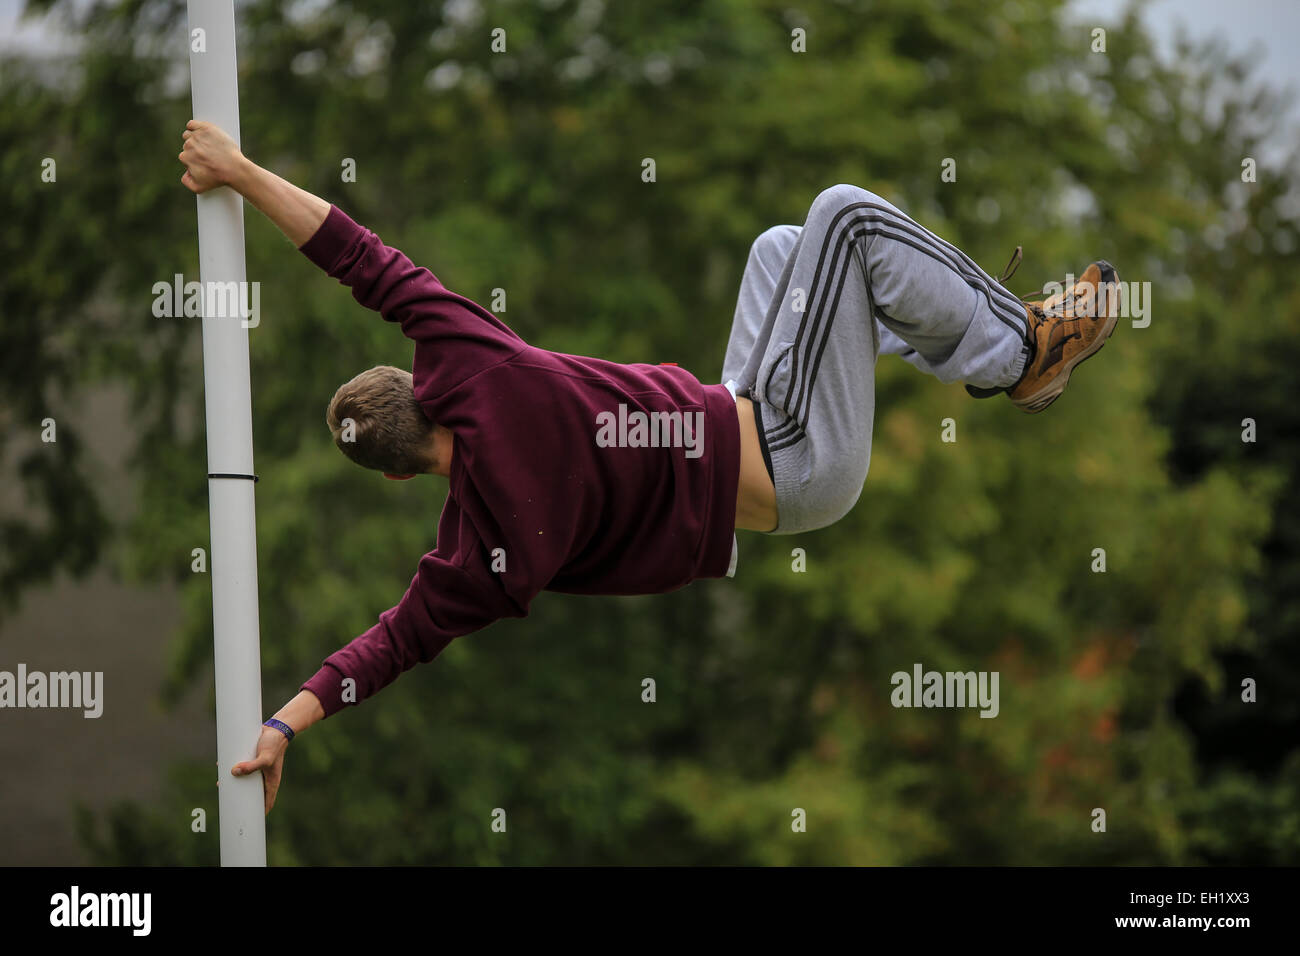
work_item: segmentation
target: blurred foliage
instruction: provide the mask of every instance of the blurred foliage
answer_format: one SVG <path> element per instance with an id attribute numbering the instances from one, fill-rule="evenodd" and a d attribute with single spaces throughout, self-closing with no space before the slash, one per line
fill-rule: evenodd
<path id="1" fill-rule="evenodd" d="M 1062 3 L 996 0 L 729 0 L 644 4 L 568 0 L 421 4 L 257 1 L 239 6 L 243 148 L 253 159 L 335 202 L 471 298 L 508 290 L 507 321 L 536 346 L 626 361 L 674 361 L 716 381 L 748 243 L 772 223 L 798 222 L 820 188 L 848 180 L 886 196 L 996 273 L 1015 244 L 1026 246 L 1017 292 L 1109 258 L 1127 280 L 1151 282 L 1151 326 L 1121 328 L 1049 413 L 1028 418 L 1004 400 L 976 402 L 889 357 L 881 362 L 872 473 L 856 511 L 832 529 L 791 538 L 742 535 L 739 576 L 648 599 L 542 596 L 530 615 L 455 642 L 440 659 L 295 741 L 268 836 L 276 864 L 473 863 L 1300 863 L 1300 611 L 1296 366 L 1300 362 L 1297 186 L 1260 155 L 1282 103 L 1220 46 L 1186 47 L 1163 59 L 1135 16 L 1108 25 L 1106 53 Z M 84 38 L 79 54 L 57 69 L 12 57 L 0 71 L 5 271 L 0 281 L 4 406 L 27 422 L 52 390 L 92 376 L 131 383 L 139 426 L 135 467 L 147 509 L 110 533 L 89 504 L 89 477 L 66 461 L 48 500 L 60 517 L 42 548 L 6 531 L 0 573 L 28 552 L 73 562 L 111 533 L 127 535 L 136 577 L 175 580 L 187 598 L 165 692 L 173 698 L 202 677 L 212 649 L 209 582 L 188 572 L 189 550 L 208 535 L 198 329 L 150 315 L 153 282 L 197 270 L 193 204 L 174 158 L 189 108 L 183 3 L 51 4 Z M 409 364 L 411 347 L 249 213 L 248 277 L 262 282 L 263 323 L 252 335 L 264 695 L 269 714 L 333 651 L 395 602 L 433 537 L 445 483 L 376 481 L 333 450 L 322 417 L 333 388 L 369 364 Z M 217 834 L 191 835 L 189 808 L 213 800 L 210 754 L 196 754 L 160 804 L 78 813 L 79 833 L 99 863 L 214 863 Z M 892 709 L 890 675 L 917 662 L 936 670 L 999 670 L 1001 713 Z M 57 188 L 36 178 L 44 156 L 59 159 Z M 1258 679 L 1260 703 L 1240 702 L 1242 678 Z M 940 420 L 957 419 L 958 442 L 939 442 Z M 508 834 L 489 831 L 494 807 L 508 810 Z M 1243 157 L 1259 159 L 1258 182 L 1241 182 Z M 791 834 L 792 808 L 808 811 L 808 833 Z M 491 29 L 507 30 L 507 53 L 490 53 Z M 640 702 L 643 677 L 656 678 L 658 703 Z M 1108 832 L 1091 832 L 1092 808 L 1107 809 Z M 807 53 L 790 52 L 792 29 L 807 30 Z M 944 158 L 957 159 L 958 182 L 940 182 Z M 791 573 L 794 547 L 807 550 L 808 572 Z M 1093 548 L 1106 549 L 1107 573 L 1091 573 Z M 1259 441 L 1241 442 L 1244 417 L 1256 419 Z M 339 181 L 344 158 L 357 161 L 357 182 Z M 657 183 L 641 182 L 644 157 L 656 159 Z"/>

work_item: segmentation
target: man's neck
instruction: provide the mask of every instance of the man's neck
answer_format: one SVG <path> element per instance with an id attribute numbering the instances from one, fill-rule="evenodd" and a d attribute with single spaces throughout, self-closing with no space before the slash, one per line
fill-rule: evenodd
<path id="1" fill-rule="evenodd" d="M 428 473 L 445 477 L 450 477 L 450 468 L 454 452 L 454 434 L 447 428 L 440 426 L 435 426 L 431 440 L 432 450 L 432 464 Z"/>

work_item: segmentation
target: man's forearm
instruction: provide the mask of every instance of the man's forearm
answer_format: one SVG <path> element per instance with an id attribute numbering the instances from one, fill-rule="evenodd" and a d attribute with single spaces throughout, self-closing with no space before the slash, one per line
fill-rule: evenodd
<path id="1" fill-rule="evenodd" d="M 239 165 L 237 173 L 229 180 L 229 185 L 271 220 L 289 239 L 296 247 L 301 247 L 315 234 L 329 213 L 330 203 L 292 184 L 271 172 L 260 167 L 245 158 Z"/>
<path id="2" fill-rule="evenodd" d="M 302 690 L 273 716 L 285 723 L 297 734 L 301 732 L 312 724 L 324 718 L 324 710 L 320 701 L 311 691 Z"/>

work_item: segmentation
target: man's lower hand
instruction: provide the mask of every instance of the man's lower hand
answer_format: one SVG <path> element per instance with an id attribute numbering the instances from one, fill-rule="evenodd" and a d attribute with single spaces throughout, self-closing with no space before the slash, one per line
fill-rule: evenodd
<path id="1" fill-rule="evenodd" d="M 281 781 L 285 754 L 290 740 L 278 730 L 264 726 L 258 741 L 256 754 L 253 759 L 236 764 L 230 773 L 235 776 L 245 776 L 261 770 L 263 779 L 265 813 L 269 813 L 274 804 Z"/>

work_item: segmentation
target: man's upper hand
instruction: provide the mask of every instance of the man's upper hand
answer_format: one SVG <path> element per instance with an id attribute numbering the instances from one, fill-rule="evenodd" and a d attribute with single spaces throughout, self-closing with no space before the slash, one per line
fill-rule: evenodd
<path id="1" fill-rule="evenodd" d="M 236 177 L 246 160 L 231 137 L 215 124 L 191 119 L 188 123 L 183 134 L 184 146 L 178 158 L 187 168 L 180 181 L 197 195 L 223 185 L 229 185 Z"/>
<path id="2" fill-rule="evenodd" d="M 232 188 L 267 216 L 300 249 L 319 229 L 332 209 L 329 203 L 297 187 L 246 159 L 234 141 L 219 127 L 209 122 L 190 120 L 183 134 L 184 144 L 178 158 L 187 168 L 180 181 L 191 191 L 200 194 L 224 185 Z"/>

